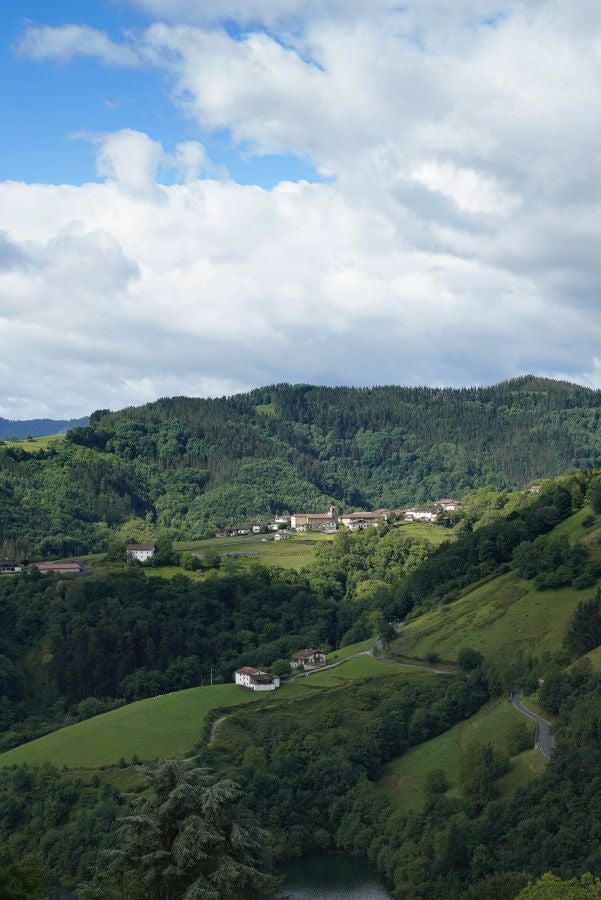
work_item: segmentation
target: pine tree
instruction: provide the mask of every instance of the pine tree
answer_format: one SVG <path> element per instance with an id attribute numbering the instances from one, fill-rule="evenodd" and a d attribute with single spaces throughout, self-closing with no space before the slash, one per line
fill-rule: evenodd
<path id="1" fill-rule="evenodd" d="M 155 766 L 146 766 L 141 769 L 147 788 L 132 814 L 122 819 L 106 871 L 99 868 L 92 884 L 79 887 L 78 896 L 84 900 L 127 898 L 131 900 L 244 900 L 274 896 L 279 881 L 264 871 L 266 864 L 265 846 L 266 834 L 241 804 L 242 794 L 238 785 L 229 780 L 218 780 L 211 770 L 197 766 L 194 761 L 174 757 Z"/>

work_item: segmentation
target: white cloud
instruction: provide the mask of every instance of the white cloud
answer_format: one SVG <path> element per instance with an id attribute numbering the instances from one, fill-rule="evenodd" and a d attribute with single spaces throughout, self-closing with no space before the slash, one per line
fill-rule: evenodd
<path id="1" fill-rule="evenodd" d="M 161 145 L 143 133 L 128 128 L 120 131 L 97 137 L 94 142 L 98 144 L 97 169 L 99 175 L 115 182 L 121 187 L 134 193 L 144 194 L 155 191 L 158 169 L 168 158 Z"/>
<path id="2" fill-rule="evenodd" d="M 24 31 L 16 45 L 17 52 L 23 56 L 38 62 L 51 60 L 64 63 L 78 57 L 92 57 L 106 65 L 113 66 L 134 67 L 138 65 L 138 58 L 131 46 L 114 42 L 103 32 L 85 25 L 68 24 L 59 26 L 29 25 Z"/>
<path id="3" fill-rule="evenodd" d="M 296 153 L 333 178 L 329 184 L 283 183 L 270 190 L 235 184 L 213 169 L 203 144 L 185 140 L 169 152 L 149 136 L 129 129 L 95 138 L 101 183 L 80 186 L 0 185 L 0 358 L 7 367 L 0 372 L 5 397 L 36 396 L 42 413 L 62 398 L 65 413 L 149 399 L 156 394 L 221 392 L 272 381 L 482 383 L 533 370 L 598 383 L 600 258 L 601 174 L 597 124 L 601 115 L 601 10 L 587 0 L 577 9 L 565 0 L 538 3 L 423 0 L 402 13 L 390 13 L 389 3 L 283 0 L 218 0 L 213 4 L 186 4 L 187 10 L 211 12 L 193 25 L 174 0 L 144 0 L 147 8 L 171 21 L 151 24 L 132 47 L 137 57 L 158 68 L 169 81 L 176 104 L 202 129 L 227 129 L 243 153 Z M 273 32 L 251 30 L 234 37 L 214 24 L 220 16 L 265 20 Z M 177 170 L 182 184 L 161 184 L 165 170 Z M 36 360 L 25 375 L 19 358 Z M 501 11 L 494 24 L 483 21 Z"/>

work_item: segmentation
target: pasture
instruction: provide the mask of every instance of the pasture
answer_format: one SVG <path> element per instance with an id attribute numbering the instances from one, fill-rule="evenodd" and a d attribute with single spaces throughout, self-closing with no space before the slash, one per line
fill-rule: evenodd
<path id="1" fill-rule="evenodd" d="M 415 810 L 420 808 L 425 798 L 424 787 L 428 773 L 435 768 L 445 772 L 450 786 L 446 796 L 454 797 L 460 795 L 460 762 L 462 749 L 468 740 L 474 739 L 483 743 L 490 742 L 500 752 L 505 752 L 505 737 L 508 727 L 515 721 L 527 721 L 506 701 L 499 701 L 488 705 L 466 721 L 459 723 L 440 735 L 415 747 L 386 765 L 378 785 L 400 808 Z M 541 751 L 529 750 L 521 753 L 511 759 L 508 772 L 500 778 L 499 785 L 501 796 L 506 795 L 545 770 L 546 760 Z"/>

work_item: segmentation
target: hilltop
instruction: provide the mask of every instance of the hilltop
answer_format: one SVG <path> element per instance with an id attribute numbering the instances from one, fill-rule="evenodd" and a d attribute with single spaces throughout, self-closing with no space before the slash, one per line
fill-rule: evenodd
<path id="1" fill-rule="evenodd" d="M 0 450 L 0 541 L 11 542 L 5 553 L 66 556 L 105 548 L 111 530 L 141 540 L 160 529 L 169 529 L 177 539 L 195 540 L 217 527 L 287 512 L 324 512 L 332 502 L 342 510 L 401 507 L 445 497 L 460 497 L 483 486 L 509 491 L 544 476 L 552 477 L 572 468 L 590 468 L 601 452 L 601 393 L 571 384 L 528 376 L 495 386 L 453 389 L 387 387 L 363 388 L 331 388 L 306 385 L 277 385 L 226 398 L 208 400 L 178 397 L 117 411 L 97 410 L 87 426 L 69 431 L 64 442 L 27 454 L 17 446 Z"/>

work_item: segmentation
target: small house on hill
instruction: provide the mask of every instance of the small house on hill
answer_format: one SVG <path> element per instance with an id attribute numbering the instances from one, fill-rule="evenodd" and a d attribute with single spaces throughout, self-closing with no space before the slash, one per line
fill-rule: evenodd
<path id="1" fill-rule="evenodd" d="M 21 572 L 23 567 L 22 563 L 15 560 L 7 559 L 2 559 L 0 562 L 0 574 L 17 574 Z"/>
<path id="2" fill-rule="evenodd" d="M 134 559 L 140 562 L 145 562 L 153 557 L 156 549 L 154 544 L 149 543 L 141 544 L 128 544 L 126 547 L 126 554 L 128 559 Z"/>
<path id="3" fill-rule="evenodd" d="M 280 687 L 280 680 L 279 676 L 273 676 L 268 673 L 250 666 L 245 666 L 236 671 L 234 676 L 235 684 L 253 691 L 273 691 Z"/>
<path id="4" fill-rule="evenodd" d="M 310 648 L 306 648 L 294 654 L 290 664 L 294 668 L 314 668 L 326 665 L 326 655 L 323 651 Z"/>
<path id="5" fill-rule="evenodd" d="M 440 509 L 429 507 L 415 507 L 405 511 L 405 518 L 414 522 L 424 522 L 435 523 L 440 515 Z"/>
<path id="6" fill-rule="evenodd" d="M 290 536 L 288 533 L 284 532 L 277 532 L 274 536 L 274 540 L 277 541 L 281 541 L 288 540 Z"/>
<path id="7" fill-rule="evenodd" d="M 448 498 L 444 498 L 437 501 L 437 506 L 441 507 L 444 512 L 452 512 L 460 510 L 463 507 L 459 501 Z"/>

